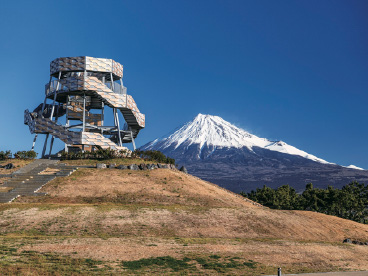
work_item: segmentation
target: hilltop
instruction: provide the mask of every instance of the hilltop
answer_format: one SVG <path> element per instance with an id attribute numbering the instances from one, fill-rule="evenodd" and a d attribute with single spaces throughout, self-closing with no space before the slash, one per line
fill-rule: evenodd
<path id="1" fill-rule="evenodd" d="M 257 275 L 274 273 L 280 265 L 284 272 L 299 272 L 345 270 L 368 270 L 368 246 L 341 243 L 346 238 L 368 242 L 368 226 L 339 218 L 306 211 L 288 211 L 272 210 L 256 204 L 213 184 L 176 170 L 160 169 L 149 171 L 140 171 L 82 168 L 69 176 L 55 179 L 40 190 L 48 195 L 36 197 L 21 197 L 12 204 L 0 204 L 0 229 L 2 245 L 2 255 L 6 256 L 6 264 L 2 261 L 0 272 L 17 272 L 36 274 L 70 274 L 74 273 L 99 274 L 119 273 L 158 274 L 208 274 L 224 273 L 231 275 Z"/>

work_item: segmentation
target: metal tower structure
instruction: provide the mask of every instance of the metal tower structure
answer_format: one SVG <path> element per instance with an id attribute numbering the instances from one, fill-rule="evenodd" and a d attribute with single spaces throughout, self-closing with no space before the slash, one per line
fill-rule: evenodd
<path id="1" fill-rule="evenodd" d="M 127 89 L 123 85 L 123 65 L 111 59 L 97 58 L 82 56 L 80 57 L 64 57 L 53 60 L 50 64 L 50 78 L 49 83 L 45 85 L 45 99 L 32 113 L 27 109 L 24 113 L 24 123 L 29 126 L 30 132 L 35 135 L 32 147 L 33 151 L 38 134 L 46 134 L 42 155 L 45 156 L 49 136 L 52 136 L 50 144 L 49 155 L 51 155 L 54 139 L 58 138 L 64 142 L 66 152 L 71 148 L 79 148 L 83 150 L 92 150 L 97 147 L 119 150 L 126 149 L 122 144 L 127 143 L 132 143 L 135 150 L 134 140 L 141 129 L 145 127 L 145 115 L 140 112 L 132 96 L 127 94 Z M 104 126 L 106 107 L 111 107 L 114 119 L 114 126 Z M 126 121 L 124 125 L 120 125 L 119 111 Z M 65 124 L 60 123 L 61 119 L 65 114 Z"/>

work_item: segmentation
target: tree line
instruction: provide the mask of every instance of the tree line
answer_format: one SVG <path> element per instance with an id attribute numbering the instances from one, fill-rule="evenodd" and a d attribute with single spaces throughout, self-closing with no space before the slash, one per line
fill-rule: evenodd
<path id="1" fill-rule="evenodd" d="M 368 224 L 368 185 L 354 181 L 349 184 L 344 186 L 340 190 L 329 185 L 326 189 L 314 188 L 312 183 L 307 184 L 305 190 L 301 193 L 297 193 L 296 190 L 288 185 L 281 186 L 275 189 L 266 186 L 253 190 L 249 193 L 241 192 L 241 195 L 270 208 L 288 210 L 305 210 L 314 211 L 343 218 L 348 219 L 362 223 Z"/>
<path id="2" fill-rule="evenodd" d="M 12 158 L 12 156 L 14 156 L 15 159 L 34 159 L 37 157 L 37 153 L 36 152 L 32 150 L 28 151 L 18 151 L 13 155 L 12 152 L 9 150 L 5 151 L 0 151 L 0 161 L 7 160 Z"/>

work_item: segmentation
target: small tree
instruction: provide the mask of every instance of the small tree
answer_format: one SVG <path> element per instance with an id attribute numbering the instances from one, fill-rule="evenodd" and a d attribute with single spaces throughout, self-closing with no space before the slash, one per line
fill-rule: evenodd
<path id="1" fill-rule="evenodd" d="M 11 151 L 0 151 L 0 160 L 6 160 L 10 158 L 11 158 L 12 154 Z"/>

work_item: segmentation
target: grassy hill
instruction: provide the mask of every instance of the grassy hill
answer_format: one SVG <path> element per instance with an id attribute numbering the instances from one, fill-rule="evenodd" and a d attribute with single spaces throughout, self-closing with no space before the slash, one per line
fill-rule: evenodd
<path id="1" fill-rule="evenodd" d="M 57 178 L 41 189 L 49 195 L 37 197 L 21 197 L 12 204 L 0 204 L 0 274 L 13 273 L 38 275 L 91 274 L 119 274 L 211 275 L 215 274 L 236 275 L 276 274 L 277 267 L 282 267 L 284 273 L 343 270 L 368 270 L 368 246 L 343 244 L 345 238 L 368 242 L 368 226 L 339 218 L 306 211 L 282 211 L 265 208 L 212 184 L 178 171 L 163 169 L 148 171 L 134 171 L 111 169 L 80 169 L 69 177 Z"/>

